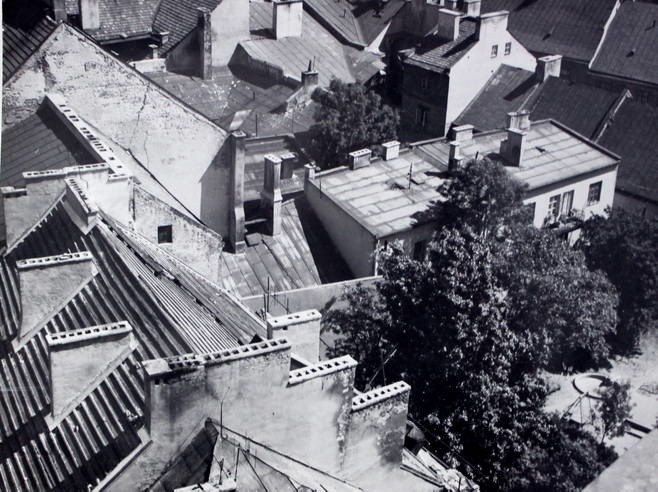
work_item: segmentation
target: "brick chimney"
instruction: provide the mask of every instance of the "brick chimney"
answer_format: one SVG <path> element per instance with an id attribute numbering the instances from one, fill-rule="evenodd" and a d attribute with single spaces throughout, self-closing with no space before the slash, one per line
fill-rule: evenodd
<path id="1" fill-rule="evenodd" d="M 320 312 L 316 310 L 308 310 L 277 317 L 269 317 L 267 321 L 268 338 L 271 339 L 282 337 L 289 341 L 292 346 L 292 350 L 295 354 L 304 358 L 307 362 L 316 363 L 319 361 L 320 351 L 320 338 L 321 316 Z"/>
<path id="2" fill-rule="evenodd" d="M 50 351 L 51 407 L 51 418 L 55 421 L 66 416 L 72 408 L 85 398 L 98 382 L 105 378 L 138 347 L 132 332 L 132 327 L 126 321 L 107 325 L 95 326 L 72 331 L 65 331 L 46 335 Z"/>
<path id="3" fill-rule="evenodd" d="M 273 32 L 276 39 L 288 37 L 301 37 L 303 20 L 303 0 L 272 0 L 273 10 Z"/>
<path id="4" fill-rule="evenodd" d="M 452 140 L 459 142 L 463 142 L 472 140 L 474 127 L 468 123 L 464 125 L 456 126 L 452 128 L 451 133 L 452 131 Z"/>
<path id="5" fill-rule="evenodd" d="M 56 22 L 61 22 L 67 20 L 66 4 L 66 0 L 52 0 L 52 4 L 53 16 Z"/>
<path id="6" fill-rule="evenodd" d="M 365 167 L 370 165 L 371 153 L 371 149 L 362 149 L 355 151 L 348 153 L 349 159 L 349 166 L 351 170 L 355 170 L 360 168 Z"/>
<path id="7" fill-rule="evenodd" d="M 281 159 L 275 155 L 271 154 L 267 154 L 264 158 L 264 187 L 261 193 L 261 207 L 265 210 L 265 214 L 268 220 L 267 224 L 268 232 L 272 235 L 276 235 L 280 233 L 281 229 L 281 216 L 282 196 L 280 187 Z"/>
<path id="8" fill-rule="evenodd" d="M 236 253 L 240 253 L 244 251 L 246 246 L 244 238 L 245 234 L 244 191 L 245 146 L 246 134 L 241 131 L 235 131 L 229 136 L 230 142 L 230 182 L 231 190 L 230 194 L 229 243 L 230 248 Z"/>
<path id="9" fill-rule="evenodd" d="M 79 7 L 82 30 L 96 30 L 100 28 L 100 10 L 99 8 L 100 0 L 79 0 Z"/>
<path id="10" fill-rule="evenodd" d="M 452 41 L 457 39 L 459 35 L 459 28 L 461 16 L 461 12 L 455 10 L 441 9 L 438 12 L 437 34 L 440 38 Z"/>
<path id="11" fill-rule="evenodd" d="M 87 252 L 79 252 L 17 261 L 16 265 L 19 275 L 21 306 L 21 322 L 18 339 L 19 342 L 26 340 L 32 332 L 38 329 L 54 315 L 88 283 L 96 275 L 97 271 L 92 255 Z"/>
<path id="12" fill-rule="evenodd" d="M 464 9 L 466 16 L 473 18 L 477 18 L 480 16 L 481 8 L 481 0 L 464 0 Z"/>
<path id="13" fill-rule="evenodd" d="M 385 142 L 382 145 L 382 152 L 384 160 L 388 161 L 393 159 L 398 158 L 399 154 L 400 146 L 400 142 L 395 140 L 391 141 Z"/>
<path id="14" fill-rule="evenodd" d="M 197 25 L 199 49 L 200 61 L 200 74 L 203 79 L 210 79 L 212 76 L 212 39 L 211 18 L 211 14 L 209 9 L 201 7 L 197 8 Z"/>
<path id="15" fill-rule="evenodd" d="M 306 93 L 309 95 L 319 86 L 319 74 L 315 67 L 314 62 L 310 59 L 307 70 L 303 71 L 301 74 L 302 87 L 304 88 Z"/>
<path id="16" fill-rule="evenodd" d="M 560 77 L 561 69 L 562 55 L 549 55 L 537 59 L 535 73 L 537 81 L 541 83 L 545 81 L 550 77 Z"/>
<path id="17" fill-rule="evenodd" d="M 478 20 L 476 31 L 477 39 L 480 40 L 489 41 L 500 40 L 503 35 L 507 30 L 509 11 L 498 11 L 481 15 Z"/>
<path id="18" fill-rule="evenodd" d="M 522 167 L 523 163 L 525 147 L 527 139 L 527 130 L 530 126 L 528 112 L 521 112 L 517 113 L 508 113 L 507 124 L 507 136 L 506 140 L 501 141 L 500 150 L 500 154 L 513 166 Z"/>

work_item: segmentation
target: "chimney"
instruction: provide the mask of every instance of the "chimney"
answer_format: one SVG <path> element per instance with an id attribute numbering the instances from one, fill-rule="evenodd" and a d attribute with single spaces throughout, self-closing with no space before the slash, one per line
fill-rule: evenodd
<path id="1" fill-rule="evenodd" d="M 276 39 L 281 39 L 287 37 L 300 37 L 302 33 L 303 13 L 303 0 L 273 0 L 273 31 Z"/>
<path id="2" fill-rule="evenodd" d="M 67 20 L 66 4 L 66 0 L 52 0 L 52 4 L 53 16 L 56 22 L 61 22 Z"/>
<path id="3" fill-rule="evenodd" d="M 305 170 L 305 182 L 308 181 L 313 181 L 315 178 L 316 171 L 316 167 L 314 163 L 309 163 L 304 166 Z"/>
<path id="4" fill-rule="evenodd" d="M 19 331 L 19 342 L 26 339 L 29 335 L 38 329 L 55 314 L 87 284 L 98 273 L 92 255 L 88 252 L 79 252 L 17 261 L 16 265 L 19 275 L 21 306 L 21 323 Z"/>
<path id="5" fill-rule="evenodd" d="M 456 170 L 461 164 L 463 157 L 459 151 L 460 147 L 460 143 L 456 141 L 453 141 L 449 143 L 450 148 L 449 153 L 448 170 L 451 171 Z"/>
<path id="6" fill-rule="evenodd" d="M 52 423 L 56 423 L 60 418 L 64 418 L 95 386 L 97 381 L 104 379 L 138 347 L 132 333 L 132 328 L 127 321 L 105 325 L 95 326 L 72 331 L 65 331 L 46 335 L 50 351 L 51 413 Z"/>
<path id="7" fill-rule="evenodd" d="M 459 26 L 462 13 L 457 11 L 445 9 L 440 9 L 438 13 L 437 34 L 440 38 L 450 40 L 448 41 L 453 41 L 457 39 L 459 35 Z"/>
<path id="8" fill-rule="evenodd" d="M 362 149 L 355 151 L 348 153 L 349 159 L 349 166 L 351 170 L 355 170 L 360 168 L 365 167 L 370 165 L 371 153 L 371 149 Z"/>
<path id="9" fill-rule="evenodd" d="M 481 7 L 481 0 L 464 0 L 464 7 L 465 13 L 467 17 L 476 18 L 480 17 Z"/>
<path id="10" fill-rule="evenodd" d="M 524 153 L 527 137 L 527 130 L 529 127 L 529 120 L 525 112 L 519 113 L 509 113 L 508 118 L 507 139 L 502 141 L 500 147 L 500 154 L 512 165 L 520 168 L 523 164 Z"/>
<path id="11" fill-rule="evenodd" d="M 398 158 L 399 155 L 400 143 L 399 141 L 393 140 L 394 141 L 389 141 L 382 144 L 383 157 L 386 161 Z"/>
<path id="12" fill-rule="evenodd" d="M 79 7 L 82 30 L 96 30 L 100 28 L 100 23 L 99 6 L 100 0 L 79 0 Z"/>
<path id="13" fill-rule="evenodd" d="M 535 73 L 537 81 L 541 83 L 545 81 L 550 77 L 560 77 L 561 69 L 562 55 L 549 55 L 537 59 Z"/>
<path id="14" fill-rule="evenodd" d="M 261 194 L 261 205 L 265 210 L 267 220 L 268 232 L 272 235 L 276 235 L 280 233 L 281 227 L 281 212 L 282 198 L 280 186 L 281 159 L 275 155 L 271 154 L 267 154 L 264 158 L 264 188 Z"/>
<path id="15" fill-rule="evenodd" d="M 302 87 L 305 88 L 307 93 L 312 93 L 319 84 L 319 74 L 314 65 L 313 61 L 310 60 L 307 70 L 302 72 L 301 75 Z"/>
<path id="16" fill-rule="evenodd" d="M 459 142 L 463 142 L 472 140 L 473 134 L 473 129 L 474 129 L 473 125 L 467 124 L 463 125 L 452 127 L 452 136 L 453 140 Z"/>
<path id="17" fill-rule="evenodd" d="M 160 47 L 168 43 L 170 35 L 170 31 L 160 31 L 162 32 L 158 32 L 155 34 L 155 38 Z"/>
<path id="18" fill-rule="evenodd" d="M 506 121 L 507 123 L 506 128 L 510 128 L 522 130 L 528 130 L 530 126 L 530 112 L 527 110 L 522 110 L 520 111 L 507 113 Z"/>
<path id="19" fill-rule="evenodd" d="M 203 79 L 210 79 L 212 76 L 212 39 L 211 18 L 211 14 L 209 9 L 201 7 L 197 8 L 197 21 L 198 39 L 200 54 L 200 74 Z"/>
<path id="20" fill-rule="evenodd" d="M 489 41 L 500 40 L 507 30 L 509 11 L 498 11 L 481 15 L 478 20 L 476 31 L 477 40 L 484 40 Z"/>
<path id="21" fill-rule="evenodd" d="M 320 312 L 316 310 L 308 310 L 277 317 L 268 317 L 267 322 L 268 338 L 271 339 L 282 337 L 289 341 L 292 346 L 292 351 L 310 363 L 318 363 L 320 354 L 320 338 L 321 316 Z"/>
<path id="22" fill-rule="evenodd" d="M 297 160 L 297 156 L 294 152 L 289 152 L 280 155 L 279 157 L 282 161 L 281 168 L 281 179 L 291 179 L 293 176 L 295 164 Z"/>
<path id="23" fill-rule="evenodd" d="M 244 193 L 245 144 L 246 134 L 241 131 L 235 131 L 230 134 L 230 184 L 231 188 L 230 199 L 230 208 L 229 243 L 232 250 L 236 253 L 240 253 L 244 251 L 246 246 L 244 238 L 245 234 Z"/>

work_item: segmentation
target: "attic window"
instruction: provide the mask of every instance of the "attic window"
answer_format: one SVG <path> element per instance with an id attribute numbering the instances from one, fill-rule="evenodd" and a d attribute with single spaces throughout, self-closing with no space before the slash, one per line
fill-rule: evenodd
<path id="1" fill-rule="evenodd" d="M 498 51 L 498 45 L 496 44 L 491 46 L 491 58 L 493 58 L 497 57 Z"/>
<path id="2" fill-rule="evenodd" d="M 505 45 L 504 55 L 510 55 L 511 51 L 512 43 L 510 42 L 506 42 Z"/>
<path id="3" fill-rule="evenodd" d="M 168 243 L 172 243 L 172 225 L 165 225 L 163 226 L 159 226 L 157 230 L 158 238 L 158 244 Z"/>

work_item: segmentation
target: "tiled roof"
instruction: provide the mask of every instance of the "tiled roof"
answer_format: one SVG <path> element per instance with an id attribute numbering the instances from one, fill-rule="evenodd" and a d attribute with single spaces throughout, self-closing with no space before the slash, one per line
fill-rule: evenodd
<path id="1" fill-rule="evenodd" d="M 518 68 L 501 65 L 478 94 L 455 121 L 454 125 L 471 124 L 480 131 L 504 127 L 506 122 L 506 114 L 513 111 L 517 111 L 538 87 L 534 73 Z"/>
<path id="2" fill-rule="evenodd" d="M 482 13 L 504 10 L 510 11 L 509 30 L 528 50 L 544 54 L 560 54 L 565 57 L 587 62 L 591 60 L 603 35 L 605 25 L 612 13 L 617 0 L 483 0 L 482 5 Z"/>
<path id="3" fill-rule="evenodd" d="M 599 147 L 552 120 L 534 121 L 527 131 L 527 138 L 522 167 L 507 166 L 508 171 L 527 186 L 530 191 L 587 173 L 611 167 L 618 161 L 617 157 Z M 465 158 L 473 158 L 477 154 L 499 160 L 500 142 L 506 138 L 506 130 L 495 130 L 474 135 L 470 141 L 461 141 L 460 152 Z M 443 139 L 418 146 L 419 150 L 440 162 L 448 163 L 449 146 L 447 141 Z"/>
<path id="4" fill-rule="evenodd" d="M 157 247 L 147 248 L 101 221 L 85 234 L 73 223 L 61 201 L 10 254 L 0 259 L 0 320 L 0 384 L 15 391 L 0 391 L 0 482 L 10 490 L 81 490 L 103 478 L 134 450 L 145 443 L 141 438 L 139 428 L 143 426 L 144 403 L 143 382 L 138 363 L 145 358 L 164 357 L 192 352 L 207 352 L 237 345 L 240 340 L 233 328 L 237 323 L 244 330 L 261 323 L 247 312 L 236 318 L 237 302 L 225 293 L 203 282 L 170 259 L 157 263 L 165 257 L 156 253 Z M 49 352 L 45 334 L 72 330 L 124 320 L 128 321 L 138 342 L 138 348 L 104 378 L 60 422 L 50 423 L 46 418 L 50 412 L 50 381 Z M 17 349 L 9 342 L 15 337 L 20 317 L 19 281 L 15 266 L 17 260 L 66 252 L 87 251 L 92 254 L 99 273 L 34 335 Z"/>
<path id="5" fill-rule="evenodd" d="M 153 24 L 153 28 L 154 32 L 158 32 L 169 31 L 169 39 L 160 49 L 161 54 L 165 54 L 175 46 L 197 26 L 197 9 L 200 7 L 206 8 L 212 11 L 220 4 L 222 0 L 161 0 L 159 7 L 156 12 Z"/>
<path id="6" fill-rule="evenodd" d="M 57 24 L 49 18 L 32 3 L 26 2 L 9 1 L 3 3 L 3 82 L 7 81 L 17 70 L 36 50 L 54 30 Z"/>
<path id="7" fill-rule="evenodd" d="M 154 17 L 161 0 L 100 0 L 99 5 L 99 13 L 100 29 L 89 32 L 95 39 L 101 41 L 120 38 L 142 35 L 147 35 L 151 33 Z"/>
<path id="8" fill-rule="evenodd" d="M 324 25 L 332 31 L 339 39 L 350 44 L 366 46 L 372 43 L 404 6 L 406 2 L 402 0 L 391 0 L 387 2 L 374 1 L 370 0 L 365 1 L 345 0 L 340 2 L 321 0 L 305 0 L 305 8 Z"/>
<path id="9" fill-rule="evenodd" d="M 448 70 L 467 53 L 476 41 L 474 35 L 476 31 L 476 24 L 470 19 L 465 19 L 460 22 L 458 39 L 450 41 L 434 36 L 425 39 L 422 46 L 415 49 L 413 53 L 404 61 L 406 63 L 437 71 L 444 71 Z"/>
<path id="10" fill-rule="evenodd" d="M 608 114 L 618 101 L 621 94 L 581 83 L 575 83 L 562 78 L 550 77 L 543 83 L 537 84 L 534 73 L 503 65 L 494 74 L 479 94 L 469 105 L 456 121 L 456 124 L 473 124 L 480 132 L 505 127 L 507 113 L 524 109 L 531 111 L 531 120 L 553 119 L 589 138 L 594 138 Z"/>
<path id="11" fill-rule="evenodd" d="M 621 159 L 617 179 L 617 188 L 621 190 L 658 203 L 658 155 L 656 151 L 656 144 L 658 140 L 658 109 L 655 105 L 645 102 L 626 100 L 616 113 L 612 122 L 604 132 L 598 143 L 620 155 Z"/>
<path id="12" fill-rule="evenodd" d="M 603 73 L 637 80 L 654 84 L 658 84 L 658 5 L 654 3 L 636 2 L 623 2 L 609 27 L 601 47 L 591 66 L 592 70 Z"/>

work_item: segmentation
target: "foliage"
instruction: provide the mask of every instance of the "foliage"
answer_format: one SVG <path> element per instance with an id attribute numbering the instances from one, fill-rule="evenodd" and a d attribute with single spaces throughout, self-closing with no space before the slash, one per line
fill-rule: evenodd
<path id="1" fill-rule="evenodd" d="M 367 389 L 372 378 L 378 375 L 378 370 L 382 367 L 384 359 L 389 356 L 390 347 L 383 338 L 384 327 L 390 323 L 388 314 L 381 304 L 380 298 L 372 294 L 372 290 L 359 283 L 351 289 L 345 292 L 343 299 L 346 303 L 345 309 L 329 311 L 323 319 L 323 330 L 328 330 L 338 335 L 333 346 L 328 349 L 328 357 L 337 357 L 349 354 L 358 362 L 355 383 L 359 387 Z"/>
<path id="2" fill-rule="evenodd" d="M 614 340 L 614 348 L 621 353 L 627 353 L 635 349 L 642 334 L 655 327 L 658 322 L 658 219 L 645 218 L 640 215 L 627 212 L 622 209 L 614 209 L 608 219 L 598 216 L 587 221 L 584 226 L 582 238 L 578 245 L 584 252 L 591 268 L 602 270 L 618 290 L 620 299 L 618 310 L 618 318 L 617 335 Z"/>
<path id="3" fill-rule="evenodd" d="M 603 390 L 600 395 L 602 399 L 597 409 L 598 419 L 598 429 L 601 436 L 602 444 L 606 438 L 622 436 L 625 431 L 625 421 L 630 417 L 631 405 L 629 392 L 630 386 L 630 382 L 620 383 L 612 381 Z"/>
<path id="4" fill-rule="evenodd" d="M 316 158 L 321 167 L 327 168 L 347 164 L 347 154 L 352 151 L 367 147 L 397 138 L 398 114 L 390 107 L 383 103 L 379 95 L 366 89 L 363 85 L 355 83 L 349 84 L 333 79 L 328 90 L 318 89 L 313 93 L 313 98 L 319 105 L 315 117 L 315 123 L 310 130 L 313 136 L 313 148 L 317 153 Z"/>

